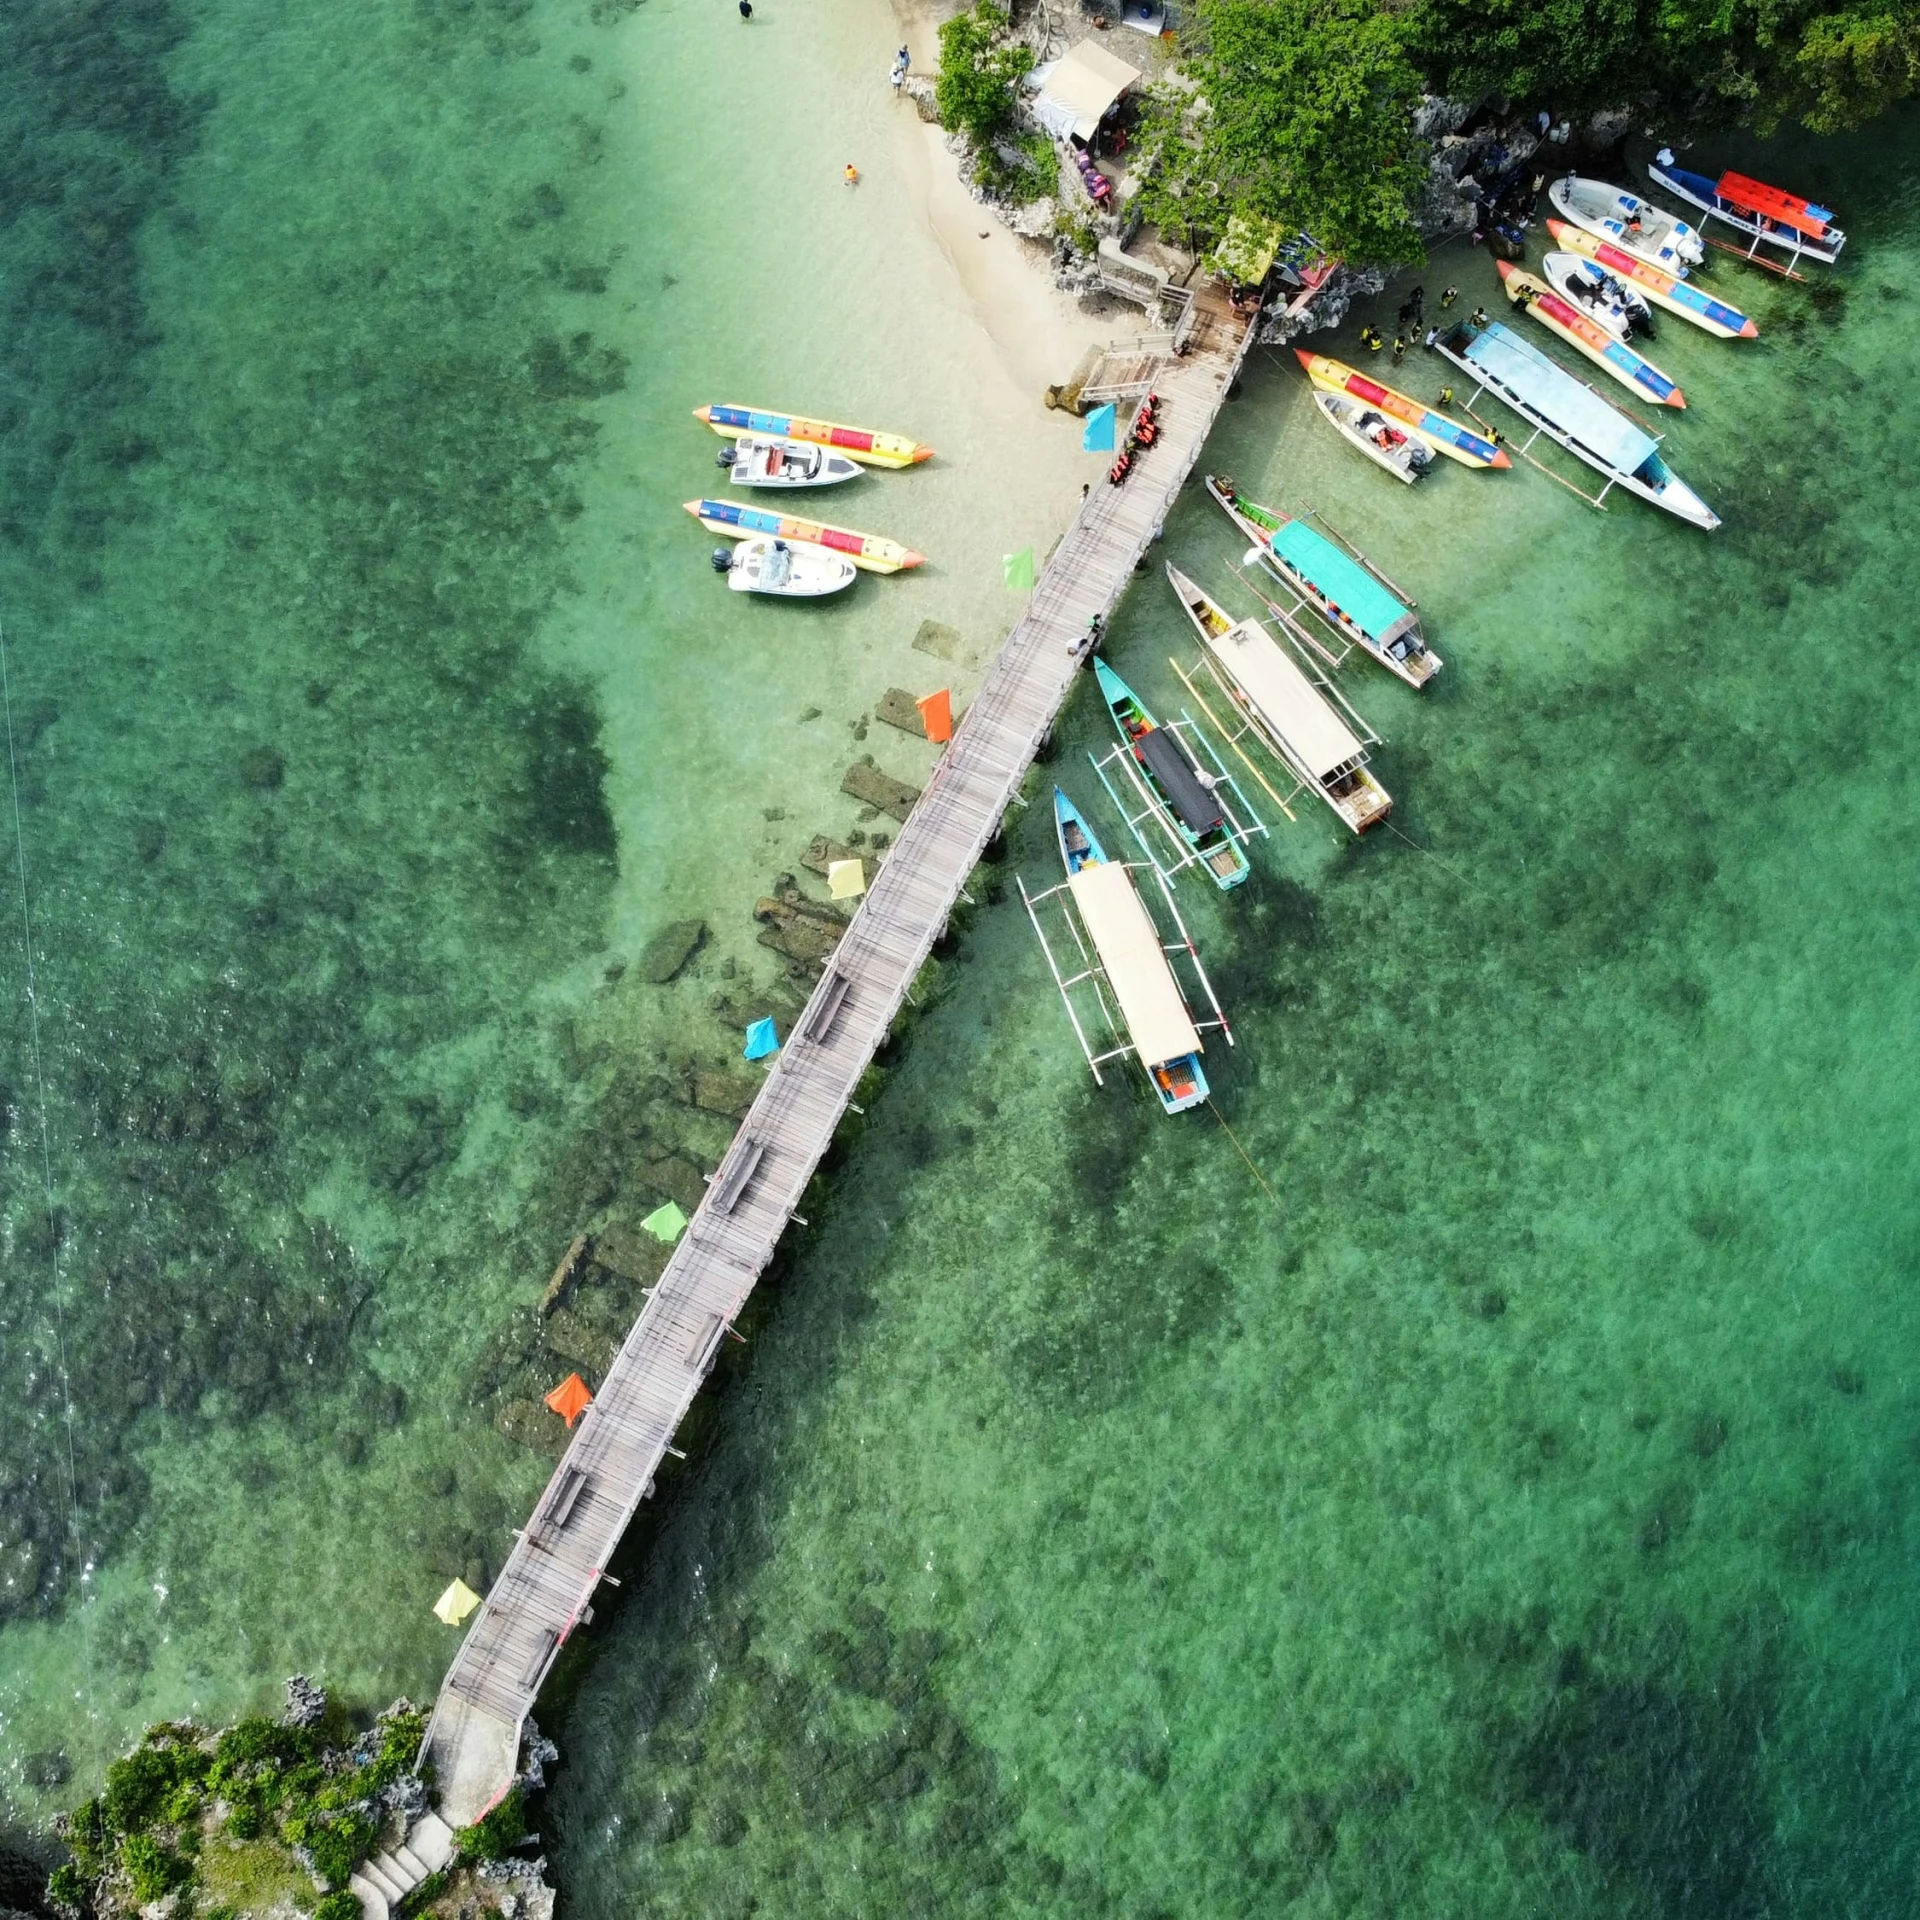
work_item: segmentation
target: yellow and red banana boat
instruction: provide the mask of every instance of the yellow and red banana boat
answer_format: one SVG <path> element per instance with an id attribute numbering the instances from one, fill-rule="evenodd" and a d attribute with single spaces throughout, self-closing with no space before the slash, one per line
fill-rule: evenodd
<path id="1" fill-rule="evenodd" d="M 1658 404 L 1679 408 L 1687 406 L 1684 394 L 1675 381 L 1634 349 L 1618 339 L 1544 283 L 1510 261 L 1498 261 L 1497 265 L 1507 297 L 1625 386 Z"/>
<path id="2" fill-rule="evenodd" d="M 899 469 L 929 459 L 934 449 L 902 436 L 729 404 L 717 404 L 694 409 L 694 416 L 722 435 L 753 434 L 793 439 L 833 448 L 863 463 Z"/>
<path id="3" fill-rule="evenodd" d="M 713 533 L 735 538 L 763 535 L 843 553 L 856 567 L 875 573 L 891 573 L 921 565 L 925 556 L 888 538 L 841 528 L 732 501 L 705 499 L 685 503 L 685 509 Z"/>
<path id="4" fill-rule="evenodd" d="M 1702 290 L 1569 223 L 1549 218 L 1547 229 L 1560 246 L 1597 263 L 1622 282 L 1631 285 L 1651 301 L 1717 336 L 1729 338 L 1753 338 L 1758 336 L 1757 322 L 1740 311 L 1715 299 Z"/>
<path id="5" fill-rule="evenodd" d="M 1431 447 L 1468 467 L 1482 469 L 1511 467 L 1509 454 L 1486 437 L 1479 435 L 1413 399 L 1375 381 L 1343 362 L 1296 348 L 1296 355 L 1314 386 L 1326 392 L 1346 394 L 1395 419 Z"/>

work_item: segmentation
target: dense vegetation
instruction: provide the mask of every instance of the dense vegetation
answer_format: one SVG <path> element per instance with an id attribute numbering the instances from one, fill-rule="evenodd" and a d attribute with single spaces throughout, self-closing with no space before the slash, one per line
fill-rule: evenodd
<path id="1" fill-rule="evenodd" d="M 1836 8 L 1821 0 L 1194 0 L 1181 19 L 1186 88 L 1150 92 L 1135 152 L 1153 163 L 1139 210 L 1160 227 L 1215 238 L 1235 212 L 1306 230 L 1346 257 L 1389 262 L 1419 257 L 1412 208 L 1425 172 L 1412 122 L 1422 94 L 1488 98 L 1569 115 L 1630 103 L 1668 122 L 1748 120 L 1765 131 L 1794 120 L 1822 133 L 1857 126 L 1920 88 L 1920 8 L 1910 0 L 1856 0 Z M 989 108 L 1009 124 L 1020 64 L 997 30 L 998 10 L 985 4 L 942 28 L 942 122 L 971 129 Z"/>
<path id="2" fill-rule="evenodd" d="M 425 1718 L 402 1703 L 349 1745 L 335 1744 L 324 1731 L 251 1717 L 216 1735 L 187 1721 L 150 1727 L 139 1748 L 108 1768 L 102 1792 L 60 1823 L 72 1859 L 54 1872 L 47 1892 L 68 1913 L 128 1911 L 174 1897 L 176 1914 L 192 1910 L 204 1920 L 234 1920 L 240 1905 L 222 1897 L 235 1879 L 277 1875 L 300 1888 L 316 1876 L 328 1889 L 314 1910 L 314 1920 L 359 1920 L 359 1902 L 343 1889 L 349 1873 L 372 1850 L 383 1813 L 382 1795 L 413 1769 Z"/>

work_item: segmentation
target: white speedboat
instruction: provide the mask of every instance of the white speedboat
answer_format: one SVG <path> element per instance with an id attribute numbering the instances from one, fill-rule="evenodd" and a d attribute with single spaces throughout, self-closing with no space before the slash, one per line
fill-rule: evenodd
<path id="1" fill-rule="evenodd" d="M 729 448 L 719 449 L 715 462 L 726 471 L 731 485 L 758 488 L 801 488 L 836 484 L 858 477 L 862 470 L 857 462 L 821 446 L 791 439 L 743 435 Z"/>
<path id="2" fill-rule="evenodd" d="M 1662 270 L 1679 275 L 1704 258 L 1704 242 L 1693 227 L 1652 202 L 1604 182 L 1570 174 L 1553 181 L 1548 189 L 1553 208 L 1572 224 Z"/>
<path id="3" fill-rule="evenodd" d="M 732 548 L 716 548 L 711 558 L 715 571 L 726 575 L 731 590 L 786 597 L 819 597 L 840 591 L 852 584 L 858 571 L 850 560 L 820 547 L 767 535 L 744 540 Z"/>
<path id="4" fill-rule="evenodd" d="M 1408 485 L 1423 476 L 1433 464 L 1433 452 L 1427 444 L 1378 409 L 1345 395 L 1316 390 L 1313 395 L 1314 405 L 1331 424 L 1364 455 Z"/>
<path id="5" fill-rule="evenodd" d="M 1622 343 L 1634 338 L 1653 338 L 1654 331 L 1649 303 L 1638 291 L 1623 283 L 1597 262 L 1571 252 L 1555 251 L 1545 254 L 1541 272 L 1549 284 L 1581 312 Z"/>

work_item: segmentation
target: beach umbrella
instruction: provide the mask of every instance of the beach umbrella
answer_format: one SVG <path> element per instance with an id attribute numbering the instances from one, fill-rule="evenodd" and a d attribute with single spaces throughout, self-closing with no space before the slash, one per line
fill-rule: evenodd
<path id="1" fill-rule="evenodd" d="M 677 1203 L 670 1200 L 641 1221 L 642 1228 L 667 1244 L 673 1244 L 688 1225 L 687 1217 Z"/>
<path id="2" fill-rule="evenodd" d="M 1116 407 L 1112 402 L 1097 408 L 1086 417 L 1083 432 L 1083 452 L 1114 451 L 1116 444 Z"/>
<path id="3" fill-rule="evenodd" d="M 744 1051 L 744 1059 L 756 1062 L 777 1052 L 779 1047 L 775 1022 L 770 1016 L 753 1021 L 746 1031 Z"/>
<path id="4" fill-rule="evenodd" d="M 944 688 L 917 700 L 916 704 L 920 712 L 928 739 L 936 744 L 948 741 L 952 736 L 954 724 L 951 708 L 950 690 Z"/>
<path id="5" fill-rule="evenodd" d="M 572 1373 L 545 1397 L 545 1404 L 564 1419 L 569 1429 L 592 1402 L 592 1394 L 578 1373 Z"/>
<path id="6" fill-rule="evenodd" d="M 442 1622 L 451 1626 L 459 1626 L 481 1603 L 481 1598 L 461 1579 L 455 1578 L 435 1603 L 432 1611 Z"/>
<path id="7" fill-rule="evenodd" d="M 1034 589 L 1036 574 L 1034 550 L 1030 547 L 1003 557 L 1003 577 L 1005 586 L 1010 590 L 1018 592 L 1030 592 Z"/>
<path id="8" fill-rule="evenodd" d="M 834 861 L 829 864 L 827 877 L 831 897 L 837 899 L 855 898 L 863 894 L 867 885 L 863 861 L 859 859 Z"/>

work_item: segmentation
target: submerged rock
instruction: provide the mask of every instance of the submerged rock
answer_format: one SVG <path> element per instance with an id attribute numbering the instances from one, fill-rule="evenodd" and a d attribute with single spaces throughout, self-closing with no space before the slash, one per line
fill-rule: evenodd
<path id="1" fill-rule="evenodd" d="M 888 813 L 904 824 L 922 790 L 886 775 L 874 763 L 871 756 L 864 756 L 845 771 L 840 789 L 863 803 Z"/>
<path id="2" fill-rule="evenodd" d="M 637 963 L 638 976 L 649 984 L 664 985 L 673 980 L 692 959 L 708 936 L 709 928 L 703 919 L 694 918 L 672 922 L 655 934 L 643 950 Z"/>

